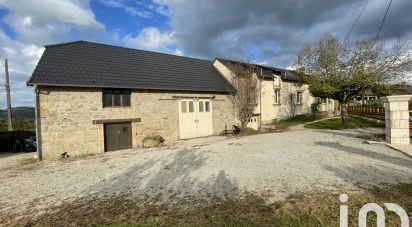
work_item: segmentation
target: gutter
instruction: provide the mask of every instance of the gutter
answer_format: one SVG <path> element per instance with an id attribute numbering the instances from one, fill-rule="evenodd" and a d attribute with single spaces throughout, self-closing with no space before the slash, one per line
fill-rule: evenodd
<path id="1" fill-rule="evenodd" d="M 38 161 L 42 161 L 42 142 L 41 131 L 40 104 L 39 91 L 36 85 L 34 90 L 35 94 L 35 116 L 36 130 L 36 134 L 37 152 L 37 157 Z"/>

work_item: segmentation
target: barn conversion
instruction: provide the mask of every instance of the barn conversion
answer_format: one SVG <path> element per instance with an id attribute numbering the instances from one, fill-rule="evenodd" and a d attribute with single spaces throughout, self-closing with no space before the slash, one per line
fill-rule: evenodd
<path id="1" fill-rule="evenodd" d="M 45 46 L 45 51 L 27 84 L 35 87 L 37 112 L 39 149 L 43 158 L 48 159 L 58 158 L 60 154 L 67 152 L 71 155 L 82 155 L 135 147 L 139 146 L 143 138 L 150 135 L 161 135 L 167 140 L 183 139 L 218 134 L 224 127 L 235 123 L 234 111 L 227 96 L 227 82 L 212 65 L 210 61 L 100 44 L 82 41 Z"/>
<path id="2" fill-rule="evenodd" d="M 228 89 L 230 85 L 226 77 L 230 70 L 227 60 L 219 59 L 211 61 L 127 48 L 83 41 L 44 46 L 45 50 L 27 85 L 35 87 L 36 99 L 36 111 L 38 150 L 39 158 L 50 159 L 58 158 L 64 151 L 71 155 L 82 155 L 129 148 L 139 147 L 146 136 L 160 135 L 167 140 L 185 139 L 219 134 L 226 127 L 237 123 L 235 112 Z M 290 100 L 289 93 L 298 93 L 300 109 L 299 114 L 310 113 L 309 105 L 313 102 L 313 97 L 306 98 L 309 94 L 306 87 L 299 89 L 292 88 L 296 78 L 292 76 L 293 72 L 279 69 L 257 66 L 265 69 L 265 87 L 261 99 L 262 105 L 257 107 L 255 116 L 250 123 L 251 127 L 258 128 L 261 120 L 269 122 L 275 119 L 291 117 L 289 113 L 285 114 Z"/>

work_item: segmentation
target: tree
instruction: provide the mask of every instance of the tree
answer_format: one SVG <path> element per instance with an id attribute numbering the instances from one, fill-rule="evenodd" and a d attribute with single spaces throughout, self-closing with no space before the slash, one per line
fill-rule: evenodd
<path id="1" fill-rule="evenodd" d="M 290 93 L 289 102 L 288 100 L 289 104 L 292 117 L 293 119 L 296 115 L 297 107 L 298 107 L 297 100 L 297 94 L 296 96 L 293 92 L 291 95 Z"/>
<path id="2" fill-rule="evenodd" d="M 261 87 L 261 82 L 257 74 L 257 68 L 254 64 L 250 63 L 236 62 L 231 62 L 230 69 L 231 67 L 231 73 L 228 79 L 231 87 L 227 89 L 231 92 L 231 100 L 234 106 L 236 112 L 237 118 L 241 123 L 242 128 L 246 126 L 250 119 L 253 115 L 254 110 L 258 103 L 260 95 Z"/>
<path id="3" fill-rule="evenodd" d="M 341 115 L 342 123 L 346 124 L 348 120 L 347 105 L 348 101 L 361 94 L 366 90 L 378 88 L 381 90 L 389 89 L 391 84 L 397 83 L 406 77 L 407 73 L 411 71 L 411 44 L 410 40 L 399 40 L 392 44 L 388 44 L 383 41 L 375 39 L 368 39 L 344 42 L 329 34 L 324 34 L 318 42 L 310 44 L 305 44 L 298 54 L 294 65 L 298 74 L 302 79 L 302 83 L 308 84 L 310 93 L 316 97 L 337 99 L 341 104 Z"/>

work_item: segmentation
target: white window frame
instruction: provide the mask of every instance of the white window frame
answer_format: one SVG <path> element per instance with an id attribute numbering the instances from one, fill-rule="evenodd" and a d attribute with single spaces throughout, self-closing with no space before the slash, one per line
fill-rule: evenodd
<path id="1" fill-rule="evenodd" d="M 281 99 L 280 89 L 274 89 L 273 100 L 273 104 L 280 104 L 280 97 Z"/>
<path id="2" fill-rule="evenodd" d="M 302 91 L 298 91 L 296 95 L 296 104 L 300 105 L 301 103 L 302 105 L 303 93 Z"/>

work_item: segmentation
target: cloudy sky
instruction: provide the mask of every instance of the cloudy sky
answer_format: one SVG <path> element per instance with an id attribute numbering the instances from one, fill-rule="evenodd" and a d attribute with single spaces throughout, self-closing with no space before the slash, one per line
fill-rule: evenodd
<path id="1" fill-rule="evenodd" d="M 4 58 L 8 58 L 10 71 L 12 91 L 12 106 L 33 105 L 33 90 L 25 85 L 43 51 L 43 45 L 78 40 L 85 40 L 188 56 L 210 59 L 217 57 L 253 60 L 257 62 L 279 67 L 287 67 L 291 65 L 297 52 L 304 42 L 310 42 L 318 39 L 321 34 L 328 32 L 344 38 L 366 1 L 364 0 L 226 0 L 55 0 L 0 0 L 0 76 L 0 83 L 4 85 Z M 381 33 L 381 38 L 387 40 L 412 37 L 412 0 L 393 0 L 390 10 Z M 352 32 L 350 38 L 374 37 L 390 0 L 369 0 L 367 7 Z M 5 94 L 4 87 L 0 87 L 0 108 L 5 108 Z"/>

